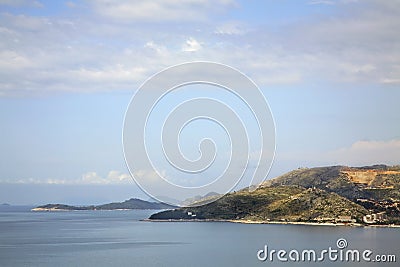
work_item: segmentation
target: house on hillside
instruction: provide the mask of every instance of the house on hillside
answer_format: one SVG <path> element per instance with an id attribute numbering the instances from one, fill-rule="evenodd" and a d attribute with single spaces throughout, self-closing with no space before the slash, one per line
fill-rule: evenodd
<path id="1" fill-rule="evenodd" d="M 376 213 L 370 214 L 363 216 L 363 222 L 368 224 L 372 224 L 376 223 L 383 222 L 386 220 L 385 212 L 379 212 L 381 213 Z"/>

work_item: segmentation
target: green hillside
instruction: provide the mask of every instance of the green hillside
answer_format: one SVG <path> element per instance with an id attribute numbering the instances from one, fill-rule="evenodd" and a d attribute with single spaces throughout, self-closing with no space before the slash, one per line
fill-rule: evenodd
<path id="1" fill-rule="evenodd" d="M 400 201 L 399 185 L 400 177 L 400 170 L 399 166 L 391 167 L 382 165 L 368 167 L 354 168 L 340 166 L 298 169 L 266 182 L 255 191 L 250 192 L 246 189 L 233 193 L 228 194 L 214 202 L 203 206 L 182 208 L 163 212 L 152 215 L 150 219 L 164 220 L 171 219 L 185 219 L 236 220 L 308 222 L 355 222 L 362 223 L 365 215 L 378 213 L 385 214 L 380 217 L 379 223 L 399 223 L 399 209 L 397 205 Z"/>

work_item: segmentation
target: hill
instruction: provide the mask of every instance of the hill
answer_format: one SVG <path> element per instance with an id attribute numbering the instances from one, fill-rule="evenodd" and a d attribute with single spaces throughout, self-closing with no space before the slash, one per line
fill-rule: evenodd
<path id="1" fill-rule="evenodd" d="M 399 224 L 400 213 L 398 206 L 400 202 L 400 166 L 389 167 L 384 165 L 375 165 L 366 167 L 356 168 L 340 166 L 298 169 L 266 182 L 255 191 L 250 192 L 246 189 L 233 193 L 228 194 L 214 202 L 203 206 L 183 208 L 163 212 L 152 215 L 150 219 L 164 220 L 173 219 L 247 220 L 256 221 L 320 222 L 375 223 L 383 224 L 394 223 Z"/>
<path id="2" fill-rule="evenodd" d="M 328 192 L 332 192 L 337 194 L 368 209 L 370 213 L 376 213 L 385 212 L 386 215 L 397 221 L 400 216 L 400 211 L 398 206 L 400 203 L 400 166 L 373 165 L 375 166 L 360 167 L 358 168 L 352 167 L 336 166 L 332 167 L 308 168 L 299 169 L 288 173 L 275 179 L 265 182 L 261 187 L 270 187 L 286 185 L 298 185 L 307 188 L 317 188 Z"/>
<path id="3" fill-rule="evenodd" d="M 168 209 L 174 208 L 176 207 L 167 204 L 155 202 L 150 202 L 139 199 L 132 198 L 123 202 L 119 202 L 111 203 L 100 205 L 94 206 L 96 205 L 86 206 L 74 206 L 62 204 L 49 204 L 37 207 L 32 209 L 32 211 L 63 211 L 84 210 L 117 210 L 121 209 L 125 210 L 142 209 L 155 209 L 153 210 Z"/>

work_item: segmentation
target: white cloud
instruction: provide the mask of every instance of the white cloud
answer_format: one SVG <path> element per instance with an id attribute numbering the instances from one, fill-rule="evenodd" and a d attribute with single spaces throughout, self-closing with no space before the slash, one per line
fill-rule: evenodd
<path id="1" fill-rule="evenodd" d="M 388 141 L 360 141 L 356 142 L 349 147 L 330 152 L 326 156 L 326 158 L 338 163 L 341 164 L 356 166 L 363 165 L 380 164 L 380 163 L 392 165 L 396 165 L 400 164 L 400 139 L 395 139 Z"/>
<path id="2" fill-rule="evenodd" d="M 33 66 L 33 65 L 29 58 L 28 58 L 23 55 L 17 53 L 17 52 L 10 50 L 2 50 L 4 51 L 0 51 L 0 69 L 1 71 L 14 70 L 22 69 Z"/>
<path id="3" fill-rule="evenodd" d="M 392 70 L 384 75 L 383 76 L 381 80 L 382 83 L 391 85 L 395 85 L 400 84 L 400 64 L 393 66 Z"/>
<path id="4" fill-rule="evenodd" d="M 31 7 L 43 7 L 43 6 L 39 1 L 25 0 L 0 0 L 0 5 L 10 6 L 15 7 L 26 7 L 24 6 Z"/>
<path id="5" fill-rule="evenodd" d="M 125 173 L 122 173 L 118 171 L 113 170 L 115 171 L 110 171 L 107 177 L 107 181 L 108 180 L 112 182 L 118 182 L 116 183 L 124 182 L 124 183 L 129 181 L 130 183 L 132 180 L 132 179 L 130 175 Z"/>
<path id="6" fill-rule="evenodd" d="M 97 183 L 101 180 L 103 180 L 102 178 L 98 176 L 96 172 L 89 172 L 87 173 L 86 173 L 82 175 L 82 179 L 83 183 Z"/>
<path id="7" fill-rule="evenodd" d="M 133 176 L 138 179 L 140 180 L 144 180 L 149 183 L 155 183 L 159 182 L 159 178 L 161 177 L 167 180 L 171 179 L 169 178 L 165 170 L 161 170 L 158 174 L 156 171 L 152 170 L 138 170 L 134 172 L 133 171 Z"/>
<path id="8" fill-rule="evenodd" d="M 190 37 L 190 38 L 186 40 L 182 47 L 182 51 L 187 52 L 195 52 L 201 49 L 202 47 L 201 43 L 200 43 L 196 40 L 194 38 Z"/>
<path id="9" fill-rule="evenodd" d="M 309 5 L 332 5 L 336 3 L 334 1 L 324 0 L 316 0 L 308 2 Z"/>
<path id="10" fill-rule="evenodd" d="M 14 15 L 6 13 L 2 14 L 3 18 L 8 21 L 7 22 L 7 26 L 8 25 L 16 30 L 20 30 L 37 31 L 41 31 L 46 27 L 51 27 L 53 22 L 49 19 L 44 17 L 37 17 L 25 15 L 24 14 L 18 15 Z"/>
<path id="11" fill-rule="evenodd" d="M 156 52 L 158 55 L 165 56 L 168 54 L 168 51 L 166 47 L 155 43 L 156 42 L 150 41 L 148 41 L 144 46 L 144 47 L 152 50 Z"/>
<path id="12" fill-rule="evenodd" d="M 115 90 L 134 90 L 148 77 L 166 67 L 183 62 L 195 60 L 217 61 L 237 67 L 249 75 L 260 85 L 314 83 L 318 80 L 325 83 L 340 82 L 356 84 L 377 83 L 389 86 L 400 82 L 400 51 L 398 47 L 400 40 L 397 30 L 400 24 L 400 7 L 388 1 L 353 2 L 337 1 L 337 15 L 313 17 L 282 27 L 276 32 L 267 27 L 252 24 L 250 31 L 245 22 L 211 18 L 211 22 L 201 21 L 186 21 L 177 26 L 175 21 L 166 21 L 161 24 L 144 23 L 139 16 L 151 17 L 153 13 L 129 14 L 129 9 L 146 9 L 148 5 L 155 5 L 155 10 L 161 9 L 160 21 L 163 13 L 173 8 L 188 17 L 197 17 L 193 13 L 208 17 L 205 6 L 214 10 L 230 8 L 235 4 L 230 1 L 218 1 L 215 8 L 212 2 L 207 0 L 177 1 L 106 1 L 89 2 L 96 12 L 111 12 L 112 14 L 99 16 L 86 13 L 80 17 L 38 17 L 26 15 L 0 14 L 0 95 L 32 95 L 57 91 L 80 92 L 97 92 Z M 130 8 L 119 15 L 117 11 L 126 5 Z M 118 15 L 123 20 L 126 15 L 128 22 L 117 20 Z M 208 40 L 206 45 L 199 40 Z M 357 5 L 358 9 L 354 9 L 351 5 Z"/>
<path id="13" fill-rule="evenodd" d="M 385 78 L 381 80 L 382 83 L 387 84 L 400 84 L 400 78 Z"/>
<path id="14" fill-rule="evenodd" d="M 104 178 L 100 176 L 95 172 L 89 172 L 82 175 L 82 177 L 81 181 L 76 181 L 76 183 L 91 184 L 112 184 L 131 183 L 132 181 L 131 177 L 129 174 L 125 174 L 118 171 L 113 170 L 108 173 L 107 177 Z"/>
<path id="15" fill-rule="evenodd" d="M 299 166 L 306 166 L 308 167 L 324 165 L 334 165 L 357 166 L 363 166 L 379 164 L 394 165 L 400 165 L 400 139 L 394 139 L 392 140 L 384 141 L 380 140 L 370 141 L 358 141 L 349 146 L 330 151 L 306 151 L 295 153 L 293 152 L 281 154 L 277 153 L 278 160 L 300 164 Z"/>
<path id="16" fill-rule="evenodd" d="M 234 22 L 230 21 L 232 22 L 227 22 L 223 24 L 218 26 L 215 31 L 216 34 L 225 35 L 242 35 L 246 33 L 247 31 L 243 25 L 239 22 Z"/>
<path id="17" fill-rule="evenodd" d="M 81 179 L 67 179 L 45 178 L 34 178 L 12 179 L 1 179 L 0 183 L 6 183 L 29 184 L 51 184 L 74 185 L 97 184 L 101 185 L 116 184 L 127 184 L 134 183 L 130 175 L 125 173 L 121 173 L 120 171 L 113 170 L 108 173 L 107 177 L 103 177 L 97 174 L 97 172 L 89 172 L 82 174 Z"/>
<path id="18" fill-rule="evenodd" d="M 118 65 L 108 67 L 104 69 L 91 69 L 81 68 L 78 70 L 70 70 L 71 78 L 76 79 L 84 83 L 93 83 L 93 82 L 97 83 L 112 82 L 133 82 L 145 78 L 144 73 L 146 73 L 146 69 L 139 67 L 128 67 L 121 64 L 116 64 Z"/>
<path id="19" fill-rule="evenodd" d="M 194 21 L 205 20 L 210 13 L 233 6 L 235 1 L 227 0 L 191 0 L 187 1 L 171 0 L 136 1 L 128 0 L 96 0 L 90 2 L 97 13 L 103 16 L 118 20 L 129 21 L 146 21 L 150 22 L 163 21 Z"/>
<path id="20" fill-rule="evenodd" d="M 381 1 L 370 0 L 366 1 L 337 1 L 337 14 L 327 17 L 312 17 L 289 27 L 283 32 L 288 34 L 283 37 L 286 41 L 282 47 L 292 55 L 305 56 L 314 56 L 313 60 L 305 62 L 301 69 L 304 74 L 310 73 L 314 79 L 317 71 L 319 77 L 323 77 L 326 81 L 364 83 L 381 83 L 388 74 L 393 72 L 398 64 L 400 57 L 398 46 L 400 38 L 395 30 L 400 24 L 400 6 L 390 1 Z"/>

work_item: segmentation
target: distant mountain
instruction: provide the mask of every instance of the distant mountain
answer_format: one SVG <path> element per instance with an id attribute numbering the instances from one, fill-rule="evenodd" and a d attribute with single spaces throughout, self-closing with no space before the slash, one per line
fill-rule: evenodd
<path id="1" fill-rule="evenodd" d="M 103 210 L 124 209 L 169 209 L 177 207 L 172 205 L 166 204 L 159 202 L 150 202 L 138 199 L 132 198 L 131 199 L 121 202 L 112 203 L 100 205 L 94 207 L 98 210 Z"/>
<path id="2" fill-rule="evenodd" d="M 339 166 L 298 169 L 266 182 L 255 191 L 250 192 L 246 189 L 233 193 L 228 194 L 214 202 L 203 206 L 183 208 L 163 212 L 152 215 L 150 219 L 164 220 L 169 219 L 193 219 L 271 221 L 309 222 L 349 222 L 387 224 L 391 223 L 400 224 L 400 166 L 375 165 L 357 168 Z"/>
<path id="3" fill-rule="evenodd" d="M 167 204 L 155 202 L 150 202 L 138 199 L 133 198 L 122 202 L 118 202 L 105 204 L 101 205 L 81 206 L 74 206 L 62 204 L 49 204 L 37 207 L 32 209 L 32 211 L 62 211 L 83 210 L 123 210 L 146 209 L 153 209 L 155 210 L 177 208 Z"/>
<path id="4" fill-rule="evenodd" d="M 199 195 L 183 200 L 180 200 L 173 198 L 165 196 L 157 196 L 155 200 L 154 198 L 150 198 L 146 201 L 155 202 L 160 202 L 156 199 L 162 199 L 165 203 L 177 203 L 177 205 L 186 207 L 189 206 L 196 206 L 208 203 L 212 200 L 221 196 L 222 195 L 215 192 L 210 192 L 203 196 Z"/>
<path id="5" fill-rule="evenodd" d="M 203 196 L 199 195 L 198 195 L 194 197 L 186 199 L 179 204 L 182 206 L 187 206 L 185 207 L 192 206 L 200 206 L 200 205 L 208 203 L 214 200 L 214 199 L 218 199 L 222 195 L 215 192 L 210 192 Z"/>

